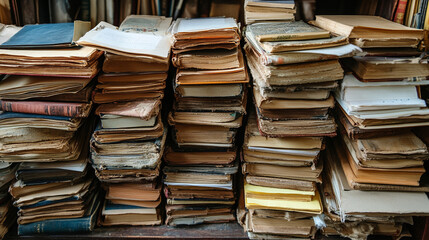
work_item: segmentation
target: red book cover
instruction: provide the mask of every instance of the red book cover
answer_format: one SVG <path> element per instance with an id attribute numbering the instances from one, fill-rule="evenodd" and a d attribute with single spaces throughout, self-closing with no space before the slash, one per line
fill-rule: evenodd
<path id="1" fill-rule="evenodd" d="M 14 101 L 2 100 L 0 103 L 0 110 L 3 111 L 33 114 L 54 116 L 73 117 L 86 117 L 88 116 L 92 106 L 92 104 L 84 103 L 71 103 L 53 102 L 31 101 Z"/>
<path id="2" fill-rule="evenodd" d="M 407 5 L 408 0 L 399 0 L 395 14 L 394 18 L 394 22 L 398 22 L 397 23 L 403 24 L 404 20 L 404 17 Z"/>

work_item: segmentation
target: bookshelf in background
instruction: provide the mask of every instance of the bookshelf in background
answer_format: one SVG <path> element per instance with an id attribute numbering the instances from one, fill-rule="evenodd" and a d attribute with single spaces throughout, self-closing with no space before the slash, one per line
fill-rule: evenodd
<path id="1" fill-rule="evenodd" d="M 199 17 L 220 16 L 233 17 L 237 19 L 242 19 L 242 12 L 243 0 L 0 0 L 0 19 L 2 24 L 14 24 L 20 26 L 28 24 L 45 23 L 71 22 L 75 20 L 80 20 L 91 21 L 93 27 L 100 21 L 105 21 L 118 26 L 128 15 L 155 15 L 171 17 L 175 19 L 179 17 Z"/>

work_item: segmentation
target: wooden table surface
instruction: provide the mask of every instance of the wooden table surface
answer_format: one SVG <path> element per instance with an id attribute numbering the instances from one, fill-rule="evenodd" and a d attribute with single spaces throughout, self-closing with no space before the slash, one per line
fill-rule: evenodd
<path id="1" fill-rule="evenodd" d="M 172 227 L 164 225 L 160 226 L 136 227 L 111 227 L 95 228 L 93 232 L 80 234 L 68 235 L 46 235 L 24 236 L 16 236 L 16 228 L 11 230 L 8 234 L 5 239 L 83 239 L 202 239 L 200 238 L 209 239 L 247 239 L 247 234 L 244 232 L 242 227 L 237 223 L 225 223 L 223 224 L 208 224 L 184 227 Z"/>

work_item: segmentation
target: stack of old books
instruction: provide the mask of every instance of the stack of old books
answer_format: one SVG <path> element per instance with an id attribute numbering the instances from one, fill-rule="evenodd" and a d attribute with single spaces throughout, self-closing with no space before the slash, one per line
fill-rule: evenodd
<path id="1" fill-rule="evenodd" d="M 271 21 L 269 22 L 278 21 L 294 21 L 295 19 L 294 13 L 296 13 L 295 6 L 295 1 L 293 0 L 282 1 L 260 0 L 245 0 L 244 4 L 245 24 L 251 24 L 257 22 L 264 22 Z"/>
<path id="2" fill-rule="evenodd" d="M 92 80 L 99 70 L 99 58 L 103 52 L 87 47 L 75 48 L 72 37 L 79 28 L 79 23 L 68 23 L 66 24 L 46 24 L 26 26 L 0 46 L 0 73 L 7 74 L 0 82 L 0 94 L 1 104 L 0 125 L 2 129 L 0 136 L 0 160 L 7 162 L 21 162 L 16 173 L 16 179 L 10 189 L 14 205 L 18 207 L 18 235 L 42 233 L 70 233 L 93 230 L 100 203 L 97 190 L 98 182 L 94 178 L 91 168 L 88 164 L 89 132 L 91 132 L 94 124 L 90 115 L 92 107 L 90 97 L 93 86 Z M 45 39 L 47 32 L 53 37 Z"/>
<path id="3" fill-rule="evenodd" d="M 407 233 L 405 226 L 412 223 L 411 215 L 429 215 L 429 200 L 425 193 L 429 191 L 429 185 L 425 176 L 424 162 L 429 159 L 429 153 L 425 143 L 411 130 L 418 126 L 428 126 L 429 111 L 425 101 L 420 98 L 420 85 L 429 83 L 429 66 L 427 62 L 415 48 L 423 38 L 423 31 L 406 27 L 378 17 L 368 16 L 317 16 L 316 24 L 329 30 L 349 37 L 351 41 L 364 47 L 365 56 L 357 56 L 344 60 L 344 65 L 352 73 L 345 76 L 335 95 L 338 105 L 337 114 L 340 134 L 329 148 L 327 162 L 326 180 L 323 184 L 326 212 L 324 233 L 328 235 L 339 235 L 363 238 L 369 235 L 385 235 L 397 238 Z"/>
<path id="4" fill-rule="evenodd" d="M 101 224 L 105 226 L 120 225 L 160 225 L 162 220 L 159 207 L 161 200 L 161 190 L 162 186 L 159 182 L 160 167 L 166 136 L 166 132 L 161 117 L 161 100 L 164 94 L 169 63 L 171 39 L 167 33 L 172 18 L 149 16 L 129 16 L 121 25 L 118 30 L 113 26 L 103 22 L 79 40 L 80 44 L 95 47 L 106 51 L 103 72 L 99 77 L 93 99 L 95 103 L 100 103 L 95 112 L 100 119 L 90 141 L 92 163 L 97 176 L 106 190 L 105 202 L 102 211 Z M 123 44 L 128 41 L 136 41 L 136 44 Z M 107 35 L 110 38 L 100 38 Z"/>
<path id="5" fill-rule="evenodd" d="M 131 15 L 124 20 L 118 29 L 114 26 L 105 22 L 102 22 L 78 41 L 80 45 L 91 46 L 106 51 L 103 66 L 103 73 L 98 77 L 98 81 L 93 98 L 94 102 L 100 104 L 121 101 L 130 101 L 151 98 L 163 98 L 169 66 L 171 39 L 167 33 L 167 31 L 171 23 L 171 18 L 160 17 L 156 16 L 141 16 Z"/>
<path id="6" fill-rule="evenodd" d="M 233 207 L 236 198 L 234 192 L 234 175 L 238 170 L 238 164 L 236 160 L 236 137 L 238 129 L 241 125 L 246 105 L 246 88 L 245 84 L 248 80 L 242 53 L 239 47 L 240 41 L 239 29 L 235 20 L 231 18 L 204 18 L 200 19 L 180 19 L 173 25 L 172 30 L 174 34 L 173 53 L 173 64 L 178 68 L 174 85 L 175 101 L 168 120 L 171 126 L 173 145 L 165 152 L 165 161 L 167 166 L 163 170 L 165 174 L 164 184 L 167 201 L 166 211 L 167 215 L 166 223 L 170 225 L 190 225 L 202 223 L 224 222 L 234 220 Z"/>
<path id="7" fill-rule="evenodd" d="M 333 35 L 326 31 L 303 22 L 257 23 L 247 26 L 245 51 L 253 79 L 253 92 L 255 107 L 255 114 L 249 116 L 243 148 L 242 158 L 243 162 L 242 171 L 244 175 L 244 201 L 248 212 L 242 220 L 250 238 L 313 237 L 316 231 L 315 223 L 313 217 L 321 213 L 323 209 L 321 199 L 315 183 L 321 183 L 321 174 L 323 167 L 323 151 L 325 147 L 324 137 L 336 135 L 336 125 L 330 111 L 334 106 L 334 99 L 330 92 L 338 86 L 337 81 L 343 78 L 343 70 L 339 63 L 339 58 L 353 55 L 361 49 L 347 43 L 346 38 Z"/>

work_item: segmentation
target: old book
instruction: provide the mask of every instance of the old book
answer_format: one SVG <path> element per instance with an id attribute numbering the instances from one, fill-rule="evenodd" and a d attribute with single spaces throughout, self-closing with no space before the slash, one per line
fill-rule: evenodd
<path id="1" fill-rule="evenodd" d="M 81 48 L 60 49 L 38 50 L 22 50 L 0 49 L 0 72 L 5 74 L 24 75 L 51 76 L 91 78 L 97 74 L 99 70 L 98 58 L 102 55 L 102 52 L 92 48 L 85 47 Z"/>
<path id="2" fill-rule="evenodd" d="M 98 49 L 107 51 L 115 54 L 134 57 L 143 57 L 157 61 L 166 63 L 170 53 L 171 41 L 169 35 L 164 35 L 162 29 L 158 34 L 154 34 L 142 32 L 128 32 L 119 30 L 114 26 L 105 22 L 101 22 L 97 26 L 87 33 L 76 42 L 80 45 L 94 47 Z M 151 15 L 146 23 L 153 27 L 167 26 L 161 23 L 171 21 L 171 18 L 160 17 L 153 20 Z M 132 46 L 117 44 L 123 42 L 124 38 L 135 43 Z"/>
<path id="3" fill-rule="evenodd" d="M 78 44 L 91 46 L 114 53 L 121 55 L 134 57 L 137 56 L 143 56 L 147 58 L 168 63 L 167 58 L 169 58 L 171 42 L 167 30 L 171 22 L 171 18 L 151 16 L 137 16 L 133 15 L 128 17 L 121 25 L 118 30 L 113 25 L 103 22 L 87 33 L 83 37 L 78 40 Z M 133 47 L 117 44 L 117 42 L 122 42 L 123 39 L 131 40 L 138 44 L 133 44 Z M 109 36 L 108 39 L 104 37 Z M 118 41 L 111 41 L 114 39 Z"/>
<path id="4" fill-rule="evenodd" d="M 299 136 L 303 137 L 308 136 L 336 136 L 336 126 L 334 118 L 329 117 L 325 119 L 293 119 L 267 120 L 262 117 L 258 111 L 258 115 L 257 119 L 258 123 L 258 127 L 260 131 L 263 136 L 274 137 Z M 259 109 L 256 110 L 259 111 Z"/>
<path id="5" fill-rule="evenodd" d="M 188 199 L 201 199 L 199 200 L 208 199 L 213 200 L 217 199 L 228 200 L 233 200 L 234 198 L 234 192 L 230 190 L 222 190 L 212 189 L 214 190 L 209 189 L 205 190 L 183 189 L 173 190 L 169 188 L 167 188 L 169 189 L 164 191 L 166 198 L 171 199 L 179 199 L 183 200 Z"/>
<path id="6" fill-rule="evenodd" d="M 158 87 L 163 90 L 155 89 L 155 90 L 128 92 L 128 90 L 125 90 L 121 92 L 105 93 L 100 92 L 102 91 L 94 91 L 93 97 L 92 98 L 94 102 L 99 104 L 117 102 L 122 102 L 138 100 L 151 99 L 161 99 L 165 96 L 164 95 L 163 87 Z"/>
<path id="7" fill-rule="evenodd" d="M 131 73 L 154 72 L 164 72 L 168 71 L 169 64 L 164 62 L 160 62 L 155 59 L 152 59 L 126 56 L 105 52 L 105 59 L 103 63 L 103 71 L 106 73 Z"/>
<path id="8" fill-rule="evenodd" d="M 319 137 L 306 137 L 298 138 L 294 137 L 268 138 L 262 136 L 258 129 L 255 116 L 251 114 L 248 121 L 243 147 L 243 161 L 249 163 L 269 164 L 274 165 L 294 167 L 302 167 L 315 165 L 319 157 L 320 151 L 323 147 L 323 139 Z"/>
<path id="9" fill-rule="evenodd" d="M 167 164 L 172 165 L 194 165 L 198 164 L 205 165 L 221 165 L 230 164 L 235 161 L 237 152 L 232 150 L 230 151 L 208 152 L 204 151 L 201 152 L 175 151 L 171 148 L 167 148 L 164 154 L 164 160 Z"/>
<path id="10" fill-rule="evenodd" d="M 419 181 L 422 175 L 425 171 L 423 167 L 419 167 L 399 169 L 390 169 L 368 168 L 364 168 L 359 166 L 354 162 L 352 157 L 349 152 L 343 148 L 336 148 L 336 153 L 340 161 L 345 174 L 350 184 L 354 182 L 361 183 L 387 184 L 394 185 L 419 186 Z"/>
<path id="11" fill-rule="evenodd" d="M 312 201 L 307 202 L 288 200 L 266 199 L 262 199 L 254 197 L 247 197 L 247 191 L 245 188 L 245 200 L 246 208 L 251 209 L 269 209 L 280 210 L 300 212 L 307 213 L 313 213 L 317 214 L 322 212 L 322 205 L 318 191 L 316 191 Z"/>
<path id="12" fill-rule="evenodd" d="M 179 52 L 175 50 L 183 50 L 187 51 L 199 49 L 213 49 L 213 45 L 217 48 L 224 48 L 231 49 L 236 48 L 239 44 L 240 36 L 238 32 L 238 26 L 234 18 L 226 18 L 218 17 L 216 18 L 184 19 L 178 19 L 174 24 L 172 28 L 172 32 L 174 36 L 173 50 L 174 54 Z"/>
<path id="13" fill-rule="evenodd" d="M 350 140 L 346 135 L 342 134 L 342 139 L 347 147 L 348 150 L 352 156 L 354 161 L 359 165 L 363 167 L 374 168 L 395 168 L 418 167 L 423 167 L 423 160 L 418 158 L 420 157 L 411 155 L 408 159 L 404 157 L 392 158 L 384 157 L 380 156 L 376 158 L 369 159 L 363 156 L 363 155 L 359 149 L 358 143 L 361 139 L 355 140 Z M 375 144 L 380 137 L 377 137 L 372 139 L 365 139 L 364 141 L 372 142 L 370 141 L 374 140 Z M 399 133 L 398 135 L 389 136 L 387 137 L 394 138 L 404 134 Z"/>
<path id="14" fill-rule="evenodd" d="M 353 15 L 317 15 L 314 23 L 318 26 L 334 33 L 336 33 L 349 38 L 351 43 L 361 47 L 416 47 L 419 42 L 423 39 L 423 31 L 419 29 L 411 28 L 398 24 L 377 16 Z"/>
<path id="15" fill-rule="evenodd" d="M 257 85 L 262 88 L 268 88 L 274 86 L 282 86 L 313 83 L 332 82 L 343 78 L 343 70 L 337 60 L 332 60 L 317 62 L 292 64 L 277 66 L 269 66 L 267 67 L 259 64 L 252 56 L 248 57 L 248 62 L 250 71 Z"/>
<path id="16" fill-rule="evenodd" d="M 166 83 L 165 81 L 148 81 L 143 84 L 138 82 L 134 82 L 126 83 L 119 84 L 117 83 L 102 83 L 97 85 L 95 91 L 101 94 L 119 94 L 130 93 L 141 92 L 139 93 L 152 92 L 161 91 L 165 89 Z"/>
<path id="17" fill-rule="evenodd" d="M 102 210 L 102 226 L 127 225 L 157 225 L 161 224 L 161 217 L 158 210 L 153 208 L 151 209 L 136 206 L 126 205 L 122 205 L 106 203 Z"/>
<path id="18" fill-rule="evenodd" d="M 102 84 L 116 83 L 117 84 L 125 82 L 130 83 L 140 83 L 142 84 L 147 82 L 164 81 L 165 81 L 167 77 L 167 73 L 163 72 L 152 72 L 142 73 L 138 72 L 140 73 L 103 73 L 99 75 L 97 81 Z"/>
<path id="19" fill-rule="evenodd" d="M 158 115 L 160 108 L 160 104 L 161 104 L 159 100 L 146 100 L 142 101 L 136 101 L 132 102 L 120 103 L 102 104 L 97 108 L 95 113 L 101 116 L 106 115 L 114 115 L 121 116 L 134 117 L 139 118 L 144 120 L 148 120 Z"/>
<path id="20" fill-rule="evenodd" d="M 64 23 L 42 24 L 30 24 L 25 26 L 8 40 L 0 45 L 0 48 L 16 49 L 20 49 L 49 48 L 63 48 L 72 47 L 76 46 L 75 42 L 86 32 L 90 30 L 90 23 L 82 21 L 76 21 L 73 23 Z M 45 38 L 46 34 L 50 34 L 50 38 Z"/>
<path id="21" fill-rule="evenodd" d="M 174 96 L 176 97 L 173 109 L 176 111 L 190 111 L 225 112 L 235 112 L 243 115 L 246 111 L 247 97 L 247 88 L 245 88 L 239 95 L 231 97 L 232 96 L 224 97 L 216 97 L 214 102 L 212 97 L 182 97 L 178 95 Z M 214 84 L 210 86 L 215 86 Z"/>
<path id="22" fill-rule="evenodd" d="M 429 211 L 428 204 L 427 206 L 428 198 L 424 193 L 412 192 L 384 191 L 358 191 L 351 189 L 339 161 L 328 161 L 327 167 L 329 166 L 327 173 L 328 173 L 329 180 L 323 182 L 330 182 L 330 183 L 335 194 L 332 195 L 342 211 L 335 212 L 342 218 L 347 219 L 355 215 L 360 215 L 364 214 L 368 216 L 378 215 L 403 216 L 413 216 L 420 214 L 424 214 Z M 411 200 L 414 204 L 409 204 Z M 391 201 L 391 199 L 395 199 L 395 201 Z"/>
<path id="23" fill-rule="evenodd" d="M 314 26 L 312 26 L 302 21 L 298 21 L 296 22 L 268 23 L 259 23 L 248 26 L 246 30 L 246 38 L 253 42 L 257 43 L 262 48 L 269 53 L 283 52 L 287 51 L 312 49 L 333 47 L 347 44 L 347 39 L 342 36 L 331 36 L 329 32 Z"/>
<path id="24" fill-rule="evenodd" d="M 408 99 L 420 99 L 420 90 L 418 86 L 425 82 L 416 81 L 412 82 L 411 81 L 383 82 L 363 82 L 358 80 L 354 75 L 350 74 L 346 74 L 342 82 L 339 96 L 345 101 L 349 102 L 358 101 L 367 101 L 388 100 L 392 100 L 396 99 L 400 100 L 404 102 Z"/>
<path id="25" fill-rule="evenodd" d="M 257 40 L 253 38 L 247 38 L 245 39 L 246 43 L 244 49 L 247 55 L 254 55 L 260 64 L 268 66 L 269 65 L 280 65 L 297 63 L 312 62 L 337 59 L 340 58 L 351 57 L 363 51 L 360 48 L 354 45 L 350 44 L 342 45 L 334 47 L 329 47 L 312 49 L 302 50 L 294 50 L 283 52 L 279 52 L 271 53 L 267 52 L 262 48 Z"/>
<path id="26" fill-rule="evenodd" d="M 96 130 L 94 131 L 93 136 L 96 141 L 100 143 L 112 143 L 124 141 L 131 141 L 144 140 L 155 139 L 162 136 L 164 131 L 163 123 L 162 125 L 161 121 L 159 117 L 154 127 L 124 128 L 114 129 L 116 128 L 107 129 L 101 128 L 101 125 L 97 126 Z"/>
<path id="27" fill-rule="evenodd" d="M 64 233 L 64 231 L 71 233 L 90 231 L 94 228 L 100 203 L 99 201 L 94 201 L 92 205 L 89 208 L 87 212 L 83 217 L 79 218 L 50 219 L 23 225 L 22 224 L 18 225 L 18 235 L 29 235 L 37 233 L 52 233 L 50 234 L 59 233 Z M 66 225 L 68 226 L 67 230 L 64 230 Z M 60 231 L 57 229 L 63 229 Z"/>
<path id="28" fill-rule="evenodd" d="M 376 138 L 370 139 L 357 139 L 357 145 L 359 152 L 363 159 L 369 161 L 379 159 L 393 159 L 426 160 L 429 156 L 429 154 L 425 144 L 412 132 L 407 132 L 393 136 L 384 136 Z"/>
<path id="29" fill-rule="evenodd" d="M 314 108 L 312 109 L 259 109 L 261 117 L 264 119 L 278 120 L 293 119 L 328 119 L 329 117 L 330 108 Z"/>
<path id="30" fill-rule="evenodd" d="M 218 84 L 214 85 L 175 85 L 175 93 L 182 97 L 209 97 L 213 98 L 214 97 L 218 98 L 223 97 L 235 97 L 241 95 L 245 89 L 245 86 L 242 84 Z"/>
<path id="31" fill-rule="evenodd" d="M 266 234 L 283 235 L 284 237 L 289 236 L 294 236 L 309 237 L 314 236 L 316 231 L 316 227 L 312 218 L 293 220 L 291 221 L 286 219 L 276 218 L 268 218 L 260 217 L 256 215 L 251 212 L 248 216 L 249 219 L 248 224 L 249 231 L 254 232 L 252 233 Z"/>
<path id="32" fill-rule="evenodd" d="M 175 83 L 179 85 L 206 84 L 219 84 L 246 83 L 249 81 L 246 68 L 244 64 L 244 59 L 242 54 L 240 50 L 239 55 L 239 65 L 236 67 L 228 69 L 215 70 L 185 69 L 187 70 L 178 69 L 176 75 Z"/>
<path id="33" fill-rule="evenodd" d="M 204 125 L 186 124 L 176 123 L 173 128 L 173 136 L 176 142 L 179 146 L 210 146 L 217 147 L 230 148 L 234 146 L 234 142 L 237 130 L 222 126 L 223 125 L 217 126 Z"/>
<path id="34" fill-rule="evenodd" d="M 299 180 L 315 181 L 319 181 L 319 177 L 321 173 L 323 167 L 323 163 L 319 163 L 313 170 L 311 167 L 294 167 L 274 165 L 267 164 L 251 163 L 244 163 L 242 166 L 242 170 L 243 174 L 247 174 L 257 176 L 271 177 L 278 178 L 283 178 Z"/>
<path id="35" fill-rule="evenodd" d="M 335 97 L 331 96 L 325 100 L 303 98 L 293 99 L 285 99 L 273 97 L 266 97 L 262 96 L 258 88 L 254 86 L 254 96 L 255 102 L 257 107 L 261 109 L 307 109 L 334 108 L 334 98 Z M 329 92 L 328 95 L 329 97 Z"/>
<path id="36" fill-rule="evenodd" d="M 344 65 L 351 69 L 360 80 L 365 82 L 382 81 L 400 81 L 407 79 L 427 80 L 429 73 L 429 67 L 419 57 L 371 57 L 358 57 L 357 56 L 346 61 Z M 388 73 L 386 69 L 390 69 Z"/>
<path id="37" fill-rule="evenodd" d="M 36 98 L 49 97 L 64 94 L 73 94 L 77 93 L 85 88 L 92 80 L 88 78 L 68 78 L 50 77 L 28 76 L 10 75 L 0 81 L 0 98 L 3 99 L 24 100 L 32 98 Z"/>
<path id="38" fill-rule="evenodd" d="M 70 102 L 87 103 L 91 101 L 92 94 L 95 84 L 96 83 L 92 82 L 79 91 L 75 93 L 66 93 L 53 96 L 49 97 L 42 97 L 34 99 L 35 100 L 45 101 L 60 102 Z"/>
<path id="39" fill-rule="evenodd" d="M 402 103 L 399 101 L 394 102 L 383 101 L 394 105 L 396 109 L 391 110 L 389 109 L 380 109 L 377 111 L 353 111 L 349 105 L 338 97 L 336 99 L 340 106 L 339 110 L 344 112 L 344 115 L 352 125 L 365 130 L 383 130 L 395 128 L 407 128 L 419 126 L 427 126 L 427 121 L 429 112 L 427 108 L 423 106 L 421 101 L 418 99 L 414 102 L 419 107 L 406 108 L 409 106 L 400 107 Z M 367 102 L 368 105 L 377 104 L 375 100 L 372 102 Z M 377 106 L 377 110 L 381 106 Z"/>
<path id="40" fill-rule="evenodd" d="M 239 53 L 239 49 L 233 49 L 231 50 L 227 49 L 214 49 L 210 50 L 204 50 L 185 52 L 186 53 L 173 54 L 172 58 L 172 62 L 175 67 L 183 69 L 188 69 L 192 68 L 199 69 L 224 69 L 237 68 L 240 66 Z"/>
<path id="41" fill-rule="evenodd" d="M 92 103 L 70 103 L 52 102 L 30 101 L 22 101 L 0 100 L 0 111 L 3 111 L 19 113 L 36 114 L 54 116 L 59 116 L 75 118 L 82 118 L 87 117 L 92 109 Z"/>
<path id="42" fill-rule="evenodd" d="M 227 128 L 237 128 L 241 127 L 243 119 L 242 115 L 235 112 L 197 112 L 171 111 L 168 116 L 168 121 L 171 126 L 178 124 L 192 124 L 214 126 L 221 126 Z"/>
<path id="43" fill-rule="evenodd" d="M 100 144 L 92 140 L 91 143 L 91 158 L 93 165 L 100 169 L 114 170 L 117 169 L 150 169 L 152 170 L 158 168 L 164 151 L 166 136 L 166 132 L 162 136 L 157 139 L 150 139 L 145 141 L 139 140 L 138 143 L 135 139 L 133 143 L 106 143 Z M 123 147 L 124 145 L 127 149 L 134 146 L 140 147 L 140 150 L 130 151 L 124 151 Z M 152 174 L 152 171 L 148 172 Z"/>
<path id="44" fill-rule="evenodd" d="M 109 183 L 137 183 L 154 181 L 158 178 L 159 172 L 159 168 L 153 169 L 118 169 L 120 170 L 115 169 L 111 170 L 107 169 L 96 169 L 95 174 L 98 179 L 102 182 Z M 152 202 L 148 205 L 157 205 L 160 203 L 154 204 L 156 203 Z M 139 206 L 141 206 L 136 203 L 141 203 L 139 202 L 135 203 Z M 143 205 L 147 207 L 147 204 Z"/>
<path id="45" fill-rule="evenodd" d="M 253 198 L 265 199 L 266 200 L 273 199 L 290 201 L 294 201 L 311 202 L 314 197 L 316 193 L 312 191 L 301 191 L 286 189 L 281 189 L 261 186 L 253 185 L 246 182 L 244 186 L 246 197 Z"/>
<path id="46" fill-rule="evenodd" d="M 341 128 L 346 132 L 342 134 L 347 134 L 348 137 L 353 140 L 360 139 L 368 139 L 376 137 L 379 137 L 380 135 L 385 136 L 390 136 L 398 134 L 409 130 L 409 128 L 394 128 L 390 129 L 390 128 L 378 130 L 377 129 L 373 130 L 369 129 L 361 129 L 357 126 L 352 125 L 352 124 L 345 115 L 344 111 L 338 109 L 336 112 L 337 114 L 337 119 L 340 123 Z"/>
<path id="47" fill-rule="evenodd" d="M 235 219 L 234 215 L 231 213 L 226 213 L 222 214 L 204 216 L 198 216 L 186 217 L 176 218 L 172 219 L 167 217 L 168 225 L 174 226 L 189 225 L 193 225 L 207 223 L 221 223 L 234 221 Z"/>
<path id="48" fill-rule="evenodd" d="M 110 184 L 107 191 L 106 196 L 107 199 L 120 199 L 124 200 L 147 201 L 157 201 L 160 197 L 161 189 L 160 187 L 154 188 L 156 189 L 148 188 L 144 185 L 129 183 L 123 183 L 121 184 Z"/>
<path id="49" fill-rule="evenodd" d="M 49 183 L 60 183 L 67 182 L 68 184 L 73 183 L 84 180 L 85 175 L 88 173 L 88 169 L 86 159 L 84 155 L 82 158 L 75 161 L 58 162 L 46 163 L 33 163 L 29 162 L 21 164 L 17 170 L 16 174 L 16 178 L 18 182 L 14 184 L 14 192 L 18 191 L 19 192 L 13 196 L 19 196 L 23 192 L 33 192 L 30 187 L 38 184 Z M 42 189 L 48 189 L 47 186 L 38 186 L 39 190 Z M 59 184 L 50 184 L 53 185 L 49 188 L 53 188 Z M 28 186 L 28 190 L 24 189 Z M 64 183 L 59 185 L 65 185 Z"/>

